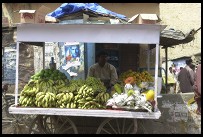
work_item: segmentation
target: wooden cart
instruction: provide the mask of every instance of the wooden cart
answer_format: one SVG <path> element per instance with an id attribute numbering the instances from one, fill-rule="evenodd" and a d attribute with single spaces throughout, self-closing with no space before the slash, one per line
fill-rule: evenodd
<path id="1" fill-rule="evenodd" d="M 156 102 L 155 107 L 155 111 L 151 113 L 147 112 L 124 111 L 120 110 L 95 110 L 56 108 L 46 108 L 18 107 L 18 101 L 17 97 L 18 93 L 18 76 L 19 54 L 19 43 L 28 42 L 65 42 L 69 41 L 73 42 L 96 43 L 112 43 L 143 44 L 156 45 L 155 75 L 155 101 L 157 102 L 158 80 L 159 49 L 160 33 L 166 26 L 165 25 L 145 24 L 17 24 L 17 39 L 16 70 L 16 74 L 15 105 L 9 107 L 9 113 L 16 114 L 32 115 L 36 115 L 36 118 L 32 122 L 30 126 L 30 133 L 73 133 L 77 134 L 79 130 L 80 126 L 76 126 L 81 122 L 77 119 L 83 118 L 81 119 L 95 118 L 98 120 L 100 117 L 99 125 L 95 125 L 96 131 L 97 134 L 102 133 L 137 133 L 137 119 L 158 119 L 161 115 Z M 149 55 L 148 57 L 148 71 L 149 69 Z M 75 116 L 77 120 L 75 120 L 74 120 Z"/>

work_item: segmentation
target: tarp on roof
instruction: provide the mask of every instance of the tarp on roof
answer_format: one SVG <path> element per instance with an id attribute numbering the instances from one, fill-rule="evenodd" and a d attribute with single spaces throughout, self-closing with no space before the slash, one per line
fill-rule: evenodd
<path id="1" fill-rule="evenodd" d="M 127 17 L 121 14 L 117 14 L 117 13 L 111 11 L 104 8 L 98 4 L 96 3 L 65 3 L 63 4 L 54 11 L 48 14 L 47 15 L 47 16 L 51 16 L 57 18 L 57 19 L 63 17 L 65 15 L 67 15 L 82 11 L 88 12 L 87 11 L 95 13 L 99 14 L 98 15 L 111 17 L 124 20 L 127 20 Z"/>

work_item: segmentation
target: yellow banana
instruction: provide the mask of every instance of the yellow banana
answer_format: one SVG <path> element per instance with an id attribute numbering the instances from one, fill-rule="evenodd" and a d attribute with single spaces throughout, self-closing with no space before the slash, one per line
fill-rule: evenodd
<path id="1" fill-rule="evenodd" d="M 90 101 L 93 99 L 90 97 L 86 97 L 85 100 Z"/>
<path id="2" fill-rule="evenodd" d="M 56 98 L 59 100 L 63 97 L 64 93 L 60 93 L 56 95 Z"/>
<path id="3" fill-rule="evenodd" d="M 63 80 L 59 80 L 61 84 L 65 85 L 65 82 Z"/>
<path id="4" fill-rule="evenodd" d="M 100 98 L 102 103 L 105 102 L 105 98 L 103 93 L 102 96 Z"/>
<path id="5" fill-rule="evenodd" d="M 49 87 L 53 85 L 52 84 L 49 79 L 46 83 L 47 83 L 47 87 L 48 85 Z"/>
<path id="6" fill-rule="evenodd" d="M 45 102 L 44 107 L 47 108 L 48 106 L 48 102 Z"/>
<path id="7" fill-rule="evenodd" d="M 70 103 L 71 102 L 67 103 L 66 108 L 70 108 Z"/>
<path id="8" fill-rule="evenodd" d="M 69 92 L 70 97 L 71 101 L 74 97 L 73 93 L 71 92 Z"/>
<path id="9" fill-rule="evenodd" d="M 43 84 L 45 83 L 42 81 L 41 80 L 39 84 L 40 88 L 44 86 Z"/>
<path id="10" fill-rule="evenodd" d="M 49 94 L 46 94 L 44 98 L 45 98 L 46 102 L 49 102 L 50 97 Z"/>
<path id="11" fill-rule="evenodd" d="M 54 93 L 48 92 L 48 94 L 50 94 L 54 99 L 56 95 Z"/>
<path id="12" fill-rule="evenodd" d="M 71 104 L 70 108 L 74 108 L 74 103 L 72 101 Z"/>
<path id="13" fill-rule="evenodd" d="M 45 96 L 44 94 L 39 97 L 35 99 L 39 102 L 45 97 Z"/>
<path id="14" fill-rule="evenodd" d="M 27 101 L 27 97 L 25 97 L 22 102 L 22 106 L 23 104 L 24 106 Z"/>
<path id="15" fill-rule="evenodd" d="M 48 80 L 52 83 L 53 86 L 54 82 L 52 79 L 51 79 Z"/>
<path id="16" fill-rule="evenodd" d="M 29 88 L 28 84 L 26 84 L 23 89 L 22 91 L 29 89 Z"/>
<path id="17" fill-rule="evenodd" d="M 63 100 L 62 98 L 63 102 L 66 102 L 68 98 L 67 99 L 66 94 L 63 94 Z"/>
<path id="18" fill-rule="evenodd" d="M 38 107 L 41 107 L 41 103 L 39 101 L 37 104 Z"/>
<path id="19" fill-rule="evenodd" d="M 36 98 L 38 98 L 42 95 L 45 95 L 45 92 L 39 92 L 36 94 Z"/>
<path id="20" fill-rule="evenodd" d="M 23 100 L 25 97 L 26 96 L 20 96 L 19 101 L 20 105 L 21 104 Z"/>
<path id="21" fill-rule="evenodd" d="M 69 93 L 65 93 L 67 100 L 67 102 L 70 102 L 71 100 Z"/>

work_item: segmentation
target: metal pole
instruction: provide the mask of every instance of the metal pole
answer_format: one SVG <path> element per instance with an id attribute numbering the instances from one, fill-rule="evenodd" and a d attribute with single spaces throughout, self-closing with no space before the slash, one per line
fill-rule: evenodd
<path id="1" fill-rule="evenodd" d="M 15 106 L 17 106 L 18 100 L 18 81 L 19 75 L 18 74 L 19 70 L 18 72 L 19 68 L 19 43 L 17 40 L 16 51 L 16 73 L 15 86 Z"/>
<path id="2" fill-rule="evenodd" d="M 155 60 L 156 58 L 155 63 L 155 96 L 154 94 L 155 102 L 156 102 L 155 105 L 155 112 L 157 109 L 157 104 L 158 104 L 157 100 L 158 86 L 158 74 L 159 60 L 159 44 L 156 44 L 156 56 Z"/>
<path id="3" fill-rule="evenodd" d="M 150 45 L 148 45 L 147 52 L 147 71 L 150 72 Z"/>
<path id="4" fill-rule="evenodd" d="M 165 66 L 166 72 L 165 81 L 165 85 L 166 89 L 165 93 L 167 93 L 167 92 L 168 86 L 167 88 L 168 82 L 167 80 L 168 76 L 168 60 L 167 62 L 168 58 L 168 50 L 167 49 L 169 48 L 165 47 L 165 64 L 166 62 Z"/>
<path id="5" fill-rule="evenodd" d="M 43 69 L 45 69 L 45 42 L 42 44 L 43 48 L 42 46 L 43 50 L 43 54 L 42 52 L 43 56 Z"/>

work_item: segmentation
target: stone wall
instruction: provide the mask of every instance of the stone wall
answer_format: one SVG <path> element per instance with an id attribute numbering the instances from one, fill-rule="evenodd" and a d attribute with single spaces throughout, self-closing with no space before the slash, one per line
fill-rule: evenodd
<path id="1" fill-rule="evenodd" d="M 165 29 L 173 28 L 176 30 L 180 30 L 186 33 L 193 29 L 197 30 L 200 26 L 201 28 L 201 3 L 160 3 L 160 16 L 162 20 L 161 24 L 167 25 L 167 28 Z M 195 35 L 195 39 L 189 43 L 185 44 L 181 44 L 176 46 L 173 47 L 175 48 L 168 48 L 168 58 L 169 60 L 179 58 L 185 56 L 193 56 L 194 54 L 201 53 L 201 30 Z M 161 49 L 160 53 L 161 57 L 165 57 L 165 50 L 163 49 Z"/>
<path id="2" fill-rule="evenodd" d="M 145 134 L 201 134 L 201 115 L 197 115 L 193 112 L 196 110 L 196 105 L 195 103 L 190 106 L 187 104 L 188 100 L 194 96 L 194 94 L 192 93 L 185 93 L 183 94 L 164 94 L 162 98 L 158 98 L 158 107 L 161 111 L 161 115 L 160 119 L 156 120 L 140 120 L 139 122 L 141 127 L 143 128 L 139 131 Z"/>

